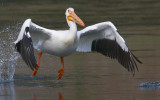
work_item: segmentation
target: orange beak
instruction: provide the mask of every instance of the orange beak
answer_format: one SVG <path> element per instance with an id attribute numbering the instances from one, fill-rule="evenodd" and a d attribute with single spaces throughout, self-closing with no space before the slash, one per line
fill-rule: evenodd
<path id="1" fill-rule="evenodd" d="M 85 25 L 83 21 L 73 12 L 72 13 L 71 11 L 70 16 L 67 17 L 68 22 L 69 21 L 73 21 L 84 27 L 85 27 Z"/>

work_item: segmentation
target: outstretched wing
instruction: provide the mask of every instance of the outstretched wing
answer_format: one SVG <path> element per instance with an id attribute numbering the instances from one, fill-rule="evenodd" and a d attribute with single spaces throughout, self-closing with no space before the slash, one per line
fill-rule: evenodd
<path id="1" fill-rule="evenodd" d="M 94 24 L 96 25 L 89 26 L 84 29 L 80 31 L 78 31 L 79 44 L 77 50 L 79 52 L 93 52 L 95 51 L 100 53 L 113 59 L 117 59 L 119 63 L 123 65 L 127 70 L 133 72 L 133 74 L 135 73 L 135 69 L 139 70 L 138 69 L 136 62 L 137 60 L 139 63 L 143 63 L 139 60 L 138 60 L 128 48 L 123 38 L 121 37 L 116 28 L 111 22 L 101 22 L 103 23 Z"/>
<path id="2" fill-rule="evenodd" d="M 38 67 L 37 62 L 34 55 L 34 48 L 40 50 L 41 52 L 41 49 L 43 42 L 50 38 L 50 30 L 44 28 L 37 25 L 32 22 L 31 23 L 31 19 L 27 19 L 23 24 L 21 30 L 17 39 L 14 43 L 16 44 L 15 47 L 16 49 L 21 55 L 26 64 L 33 70 L 37 68 Z"/>

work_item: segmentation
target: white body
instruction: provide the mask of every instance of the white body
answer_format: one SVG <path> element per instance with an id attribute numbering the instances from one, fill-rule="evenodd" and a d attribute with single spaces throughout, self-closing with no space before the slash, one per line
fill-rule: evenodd
<path id="1" fill-rule="evenodd" d="M 70 36 L 66 34 L 70 34 L 70 31 L 51 31 L 52 35 L 51 36 L 48 40 L 44 41 L 39 41 L 40 44 L 38 45 L 41 45 L 38 50 L 42 52 L 48 53 L 56 56 L 67 56 L 71 54 L 71 53 L 75 51 L 78 45 L 78 40 L 76 35 L 74 36 L 72 36 L 73 40 L 72 38 L 71 40 L 71 36 Z M 34 40 L 33 41 L 34 43 Z"/>
<path id="2" fill-rule="evenodd" d="M 71 53 L 75 51 L 78 45 L 78 40 L 76 32 L 77 34 L 77 30 L 72 30 L 58 31 L 45 29 L 49 35 L 50 37 L 45 40 L 41 39 L 43 40 L 36 40 L 36 36 L 35 39 L 33 38 L 33 43 L 35 48 L 40 51 L 43 52 L 51 54 L 57 56 L 61 57 L 62 56 L 67 56 L 71 54 Z M 32 35 L 30 36 L 32 37 Z M 34 34 L 33 36 L 34 37 Z"/>

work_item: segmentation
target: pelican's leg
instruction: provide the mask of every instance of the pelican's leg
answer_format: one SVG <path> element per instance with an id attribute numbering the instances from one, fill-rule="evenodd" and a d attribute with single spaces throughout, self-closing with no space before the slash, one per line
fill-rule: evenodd
<path id="1" fill-rule="evenodd" d="M 62 95 L 59 91 L 59 100 L 64 100 Z"/>
<path id="2" fill-rule="evenodd" d="M 62 77 L 64 72 L 64 61 L 63 57 L 61 57 L 61 61 L 62 67 L 58 72 L 59 73 L 58 75 L 58 79 L 59 81 Z"/>
<path id="3" fill-rule="evenodd" d="M 38 63 L 37 61 L 38 68 L 34 70 L 34 73 L 33 71 L 32 76 L 36 76 L 35 75 L 37 72 L 40 65 L 40 59 L 42 55 L 42 52 L 39 52 Z"/>

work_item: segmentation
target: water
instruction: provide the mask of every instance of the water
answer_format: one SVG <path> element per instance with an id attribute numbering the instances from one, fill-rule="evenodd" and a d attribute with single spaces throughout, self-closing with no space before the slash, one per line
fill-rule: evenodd
<path id="1" fill-rule="evenodd" d="M 159 100 L 160 96 L 160 90 L 158 86 L 160 80 L 159 75 L 160 77 L 160 48 L 159 44 L 160 40 L 160 5 L 160 1 L 158 0 L 151 1 L 151 0 L 114 0 L 108 0 L 104 1 L 96 0 L 68 0 L 64 1 L 54 0 L 37 0 L 0 0 L 0 42 L 0 68 L 4 70 L 0 72 L 0 79 L 4 79 L 0 83 L 0 100 L 75 100 Z M 43 54 L 41 61 L 41 66 L 36 77 L 31 77 L 32 71 L 26 65 L 15 51 L 13 41 L 16 40 L 22 24 L 25 19 L 30 18 L 36 23 L 42 26 L 53 29 L 68 29 L 64 14 L 67 7 L 73 7 L 78 16 L 85 22 L 86 26 L 105 21 L 111 21 L 114 23 L 125 40 L 128 46 L 133 52 L 144 64 L 138 64 L 139 70 L 134 77 L 121 66 L 116 60 L 112 60 L 97 53 L 75 53 L 65 58 L 65 72 L 61 81 L 57 81 L 57 72 L 61 67 L 60 58 L 47 54 Z M 78 24 L 78 30 L 83 29 Z M 153 85 L 154 82 L 154 86 L 153 88 L 149 85 Z M 37 52 L 35 52 L 36 58 L 37 56 Z"/>
<path id="2" fill-rule="evenodd" d="M 16 35 L 13 33 L 16 33 L 19 27 L 18 24 L 16 24 L 12 26 L 4 27 L 0 32 L 1 36 L 3 37 L 4 34 L 5 36 L 5 37 L 0 39 L 1 42 L 0 47 L 0 52 L 1 56 L 0 63 L 0 83 L 5 82 L 12 81 L 13 79 L 14 74 L 15 70 L 16 62 L 19 57 L 17 53 L 15 52 L 14 47 L 13 41 L 15 41 L 15 39 L 16 39 L 14 35 Z"/>
<path id="3" fill-rule="evenodd" d="M 160 82 L 158 81 L 154 82 L 145 82 L 140 84 L 140 88 L 143 90 L 147 90 L 160 89 Z"/>
<path id="4" fill-rule="evenodd" d="M 0 90 L 1 97 L 0 95 L 0 100 L 17 100 L 16 97 L 15 93 L 14 84 L 13 82 L 8 82 L 4 84 L 0 84 L 0 88 L 1 92 Z"/>

